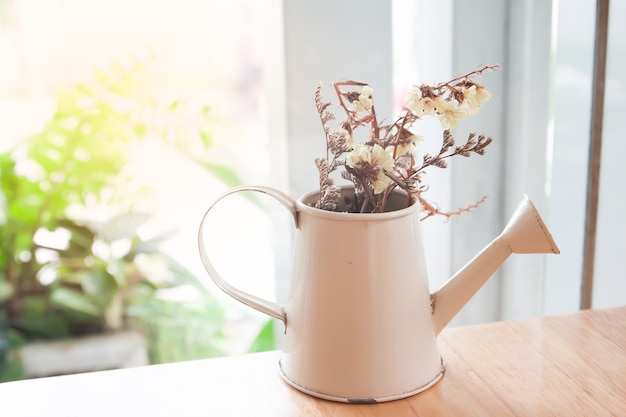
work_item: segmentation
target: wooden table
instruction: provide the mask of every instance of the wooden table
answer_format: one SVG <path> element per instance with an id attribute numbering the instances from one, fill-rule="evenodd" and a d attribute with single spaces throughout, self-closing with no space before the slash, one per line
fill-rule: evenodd
<path id="1" fill-rule="evenodd" d="M 446 372 L 441 381 L 427 391 L 406 399 L 380 404 L 344 404 L 316 399 L 301 393 L 283 382 L 277 372 L 278 351 L 265 353 L 50 378 L 0 384 L 0 416 L 137 416 L 273 416 L 559 416 L 626 416 L 626 306 L 607 310 L 587 311 L 567 315 L 447 329 L 440 336 L 440 347 L 446 363 Z"/>

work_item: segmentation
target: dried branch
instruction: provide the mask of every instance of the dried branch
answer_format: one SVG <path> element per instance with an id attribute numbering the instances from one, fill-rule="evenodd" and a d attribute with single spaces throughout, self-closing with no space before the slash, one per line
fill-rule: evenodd
<path id="1" fill-rule="evenodd" d="M 315 163 L 318 169 L 320 177 L 320 195 L 318 200 L 315 205 L 316 208 L 332 211 L 336 210 L 340 196 L 339 187 L 334 184 L 334 180 L 330 176 L 330 167 L 326 159 L 319 157 L 315 159 Z"/>
<path id="2" fill-rule="evenodd" d="M 448 81 L 431 86 L 427 85 L 413 86 L 407 96 L 407 100 L 398 118 L 391 124 L 381 124 L 378 119 L 373 101 L 373 89 L 366 83 L 350 80 L 332 83 L 340 109 L 346 114 L 346 119 L 335 128 L 330 127 L 336 115 L 328 110 L 331 103 L 323 101 L 320 82 L 315 91 L 315 103 L 326 137 L 326 158 L 320 158 L 315 161 L 320 173 L 320 198 L 316 206 L 337 209 L 339 197 L 338 188 L 330 177 L 331 173 L 341 167 L 341 177 L 353 183 L 355 187 L 355 195 L 348 204 L 349 210 L 360 212 L 383 212 L 389 195 L 397 186 L 418 198 L 426 214 L 425 218 L 437 215 L 448 217 L 468 212 L 483 202 L 485 198 L 475 203 L 453 211 L 443 211 L 428 202 L 422 195 L 429 188 L 422 181 L 428 167 L 447 168 L 449 157 L 458 156 L 469 157 L 474 154 L 483 155 L 493 139 L 482 134 L 470 133 L 465 144 L 457 145 L 451 131 L 461 119 L 476 113 L 484 102 L 489 99 L 490 93 L 473 79 L 487 71 L 496 70 L 499 65 L 486 65 Z M 412 130 L 414 124 L 424 116 L 437 117 L 444 129 L 441 146 L 436 155 L 425 154 L 418 164 L 414 154 L 417 144 L 424 139 Z M 356 136 L 366 129 L 369 134 L 357 142 Z"/>
<path id="3" fill-rule="evenodd" d="M 479 200 L 474 203 L 458 209 L 453 211 L 442 211 L 435 205 L 430 203 L 425 199 L 421 196 L 421 192 L 417 194 L 415 194 L 421 205 L 421 211 L 426 214 L 419 220 L 424 220 L 427 218 L 437 215 L 443 216 L 449 219 L 454 216 L 458 216 L 464 213 L 468 213 L 486 201 L 488 197 L 484 196 Z"/>
<path id="4" fill-rule="evenodd" d="M 476 76 L 482 76 L 484 72 L 489 71 L 496 71 L 499 67 L 498 63 L 494 65 L 484 65 L 483 67 L 479 68 L 460 76 L 458 76 L 448 81 L 439 84 L 431 88 L 438 91 L 447 90 L 451 90 L 454 94 L 459 87 L 470 86 L 474 84 L 470 79 Z"/>
<path id="5" fill-rule="evenodd" d="M 329 156 L 330 147 L 329 145 L 331 133 L 328 124 L 330 121 L 335 119 L 335 114 L 326 110 L 332 104 L 329 102 L 324 102 L 323 100 L 321 91 L 322 87 L 321 81 L 317 86 L 315 91 L 314 98 L 317 110 L 325 133 L 327 146 L 327 154 L 326 158 L 328 161 L 330 154 Z"/>

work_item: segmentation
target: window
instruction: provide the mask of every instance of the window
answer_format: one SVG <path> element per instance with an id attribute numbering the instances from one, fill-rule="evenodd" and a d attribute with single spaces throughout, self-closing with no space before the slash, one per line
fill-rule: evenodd
<path id="1" fill-rule="evenodd" d="M 314 157 L 324 152 L 323 134 L 312 96 L 317 83 L 346 79 L 365 81 L 375 88 L 378 113 L 392 116 L 401 105 L 406 88 L 412 84 L 441 81 L 486 63 L 501 64 L 498 72 L 486 74 L 484 80 L 493 95 L 487 106 L 454 133 L 460 139 L 472 131 L 484 132 L 496 138 L 485 157 L 456 161 L 446 170 L 429 173 L 430 198 L 443 207 L 459 207 L 488 195 L 489 199 L 473 213 L 446 222 L 433 218 L 424 224 L 431 285 L 433 291 L 498 235 L 524 193 L 529 194 L 546 220 L 562 253 L 558 256 L 512 256 L 454 321 L 458 325 L 571 311 L 579 309 L 593 66 L 595 1 L 583 0 L 568 2 L 476 0 L 460 1 L 390 0 L 357 4 L 327 0 L 307 2 L 237 0 L 228 2 L 178 1 L 67 1 L 0 0 L 0 50 L 6 58 L 0 68 L 0 151 L 6 150 L 23 137 L 38 131 L 53 111 L 55 89 L 93 78 L 93 70 L 139 60 L 147 67 L 143 81 L 158 103 L 184 102 L 191 107 L 173 106 L 182 130 L 186 127 L 185 110 L 206 103 L 211 109 L 211 149 L 206 161 L 233 168 L 241 182 L 275 186 L 295 198 L 318 186 Z M 194 243 L 201 214 L 220 193 L 230 186 L 180 152 L 173 152 L 167 141 L 152 138 L 133 149 L 134 173 L 160 191 L 144 201 L 154 212 L 152 228 L 178 230 L 177 237 L 164 244 L 164 249 L 206 283 L 216 297 L 227 306 L 230 322 L 252 320 L 253 329 L 246 327 L 245 342 L 266 317 L 243 307 L 220 292 L 207 278 Z M 292 219 L 284 209 L 259 197 L 254 201 L 242 196 L 224 202 L 214 216 L 220 240 L 212 242 L 216 264 L 231 283 L 259 296 L 286 301 L 290 280 Z M 618 263 L 624 248 L 624 198 L 620 181 L 623 164 L 616 158 L 624 154 L 619 132 L 619 116 L 624 113 L 623 29 L 617 21 L 624 11 L 624 0 L 611 2 L 607 80 L 594 305 L 600 307 L 625 303 L 626 283 Z"/>
<path id="2" fill-rule="evenodd" d="M 311 4 L 285 4 L 286 91 L 289 161 L 289 191 L 294 197 L 315 186 L 312 157 L 320 152 L 320 130 L 312 104 L 305 107 L 316 82 L 348 78 L 367 81 L 373 86 L 384 113 L 390 114 L 402 99 L 402 89 L 409 83 L 440 81 L 484 63 L 499 63 L 502 68 L 484 79 L 493 94 L 490 104 L 461 129 L 487 131 L 497 140 L 482 160 L 455 161 L 451 167 L 437 179 L 437 202 L 454 208 L 487 194 L 491 198 L 473 214 L 442 224 L 432 220 L 425 228 L 431 285 L 435 289 L 498 234 L 525 192 L 539 208 L 561 250 L 560 256 L 512 256 L 455 320 L 456 325 L 573 311 L 579 309 L 589 133 L 595 2 L 580 0 L 574 5 L 560 2 L 528 1 L 415 2 L 398 0 L 355 7 L 324 1 Z M 603 151 L 601 213 L 596 270 L 599 277 L 594 306 L 624 304 L 623 279 L 612 261 L 625 251 L 618 234 L 625 229 L 622 220 L 606 213 L 623 206 L 623 193 L 618 193 L 619 163 L 609 160 L 620 152 Z M 609 47 L 609 77 L 611 109 L 605 116 L 607 147 L 618 150 L 615 116 L 624 112 L 619 99 L 623 81 L 619 76 L 621 64 L 619 25 L 613 23 L 623 7 L 620 2 L 612 2 Z M 394 97 L 385 96 L 393 77 Z M 392 41 L 394 52 L 390 57 L 387 51 Z M 466 131 L 459 129 L 458 138 Z"/>

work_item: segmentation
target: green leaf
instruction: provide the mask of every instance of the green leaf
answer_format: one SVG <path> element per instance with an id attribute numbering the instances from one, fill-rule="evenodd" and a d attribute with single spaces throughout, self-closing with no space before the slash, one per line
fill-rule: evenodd
<path id="1" fill-rule="evenodd" d="M 133 130 L 136 136 L 141 137 L 146 133 L 147 129 L 147 128 L 146 124 L 136 124 L 138 125 L 133 126 Z"/>
<path id="2" fill-rule="evenodd" d="M 64 337 L 70 334 L 69 326 L 65 319 L 58 314 L 51 314 L 46 308 L 48 298 L 44 295 L 26 297 L 22 300 L 20 316 L 12 320 L 12 327 L 21 331 L 27 339 L 46 337 L 54 337 L 52 338 Z"/>
<path id="3" fill-rule="evenodd" d="M 93 96 L 93 90 L 89 87 L 83 84 L 80 84 L 75 87 L 75 88 L 78 92 L 84 95 L 91 96 Z"/>
<path id="4" fill-rule="evenodd" d="M 100 310 L 98 308 L 87 296 L 75 290 L 61 287 L 53 290 L 50 297 L 52 302 L 59 307 L 75 311 L 89 315 L 96 316 L 100 315 Z"/>
<path id="5" fill-rule="evenodd" d="M 248 350 L 248 353 L 260 352 L 267 351 L 275 349 L 276 344 L 275 340 L 274 331 L 274 321 L 269 319 L 261 329 L 251 344 Z"/>
<path id="6" fill-rule="evenodd" d="M 159 234 L 149 239 L 143 240 L 136 240 L 133 245 L 129 254 L 131 260 L 135 256 L 139 254 L 149 254 L 153 253 L 158 252 L 161 243 L 165 242 L 171 239 L 177 232 L 175 230 L 171 230 Z"/>
<path id="7" fill-rule="evenodd" d="M 31 296 L 27 296 L 22 299 L 20 308 L 21 310 L 20 316 L 27 319 L 35 319 L 40 316 L 45 314 L 45 310 L 46 300 L 45 295 L 33 295 Z"/>
<path id="8" fill-rule="evenodd" d="M 201 140 L 205 147 L 208 148 L 212 146 L 213 144 L 213 138 L 211 134 L 209 132 L 205 131 L 199 131 L 198 133 Z"/>
<path id="9" fill-rule="evenodd" d="M 26 341 L 23 336 L 18 332 L 14 330 L 10 329 L 6 332 L 6 336 L 9 343 L 9 347 L 12 349 L 15 348 L 19 348 L 23 346 L 26 342 Z"/>
<path id="10" fill-rule="evenodd" d="M 150 214 L 144 213 L 127 213 L 115 217 L 108 220 L 102 225 L 100 233 L 103 239 L 108 242 L 112 242 L 119 239 L 131 238 L 137 235 L 137 230 L 150 219 Z"/>
<path id="11" fill-rule="evenodd" d="M 103 270 L 89 270 L 83 274 L 82 287 L 86 295 L 89 296 L 92 301 L 102 308 L 104 308 L 109 305 L 118 289 L 118 284 L 114 277 L 105 271 Z"/>
<path id="12" fill-rule="evenodd" d="M 3 280 L 0 280 L 0 303 L 5 301 L 9 299 L 13 294 L 14 292 L 14 288 L 12 284 Z"/>
<path id="13" fill-rule="evenodd" d="M 17 355 L 11 355 L 5 363 L 0 368 L 0 383 L 25 379 L 26 377 L 22 364 Z"/>
<path id="14" fill-rule="evenodd" d="M 224 183 L 228 186 L 232 187 L 242 184 L 241 180 L 237 174 L 230 168 L 224 165 L 216 163 L 205 161 L 198 160 L 197 158 L 193 158 L 197 163 Z"/>
<path id="15" fill-rule="evenodd" d="M 91 254 L 91 251 L 95 236 L 94 232 L 87 227 L 79 225 L 72 221 L 67 219 L 61 219 L 57 222 L 59 227 L 67 230 L 71 233 L 68 248 L 62 252 L 65 257 L 82 257 Z"/>
<path id="16" fill-rule="evenodd" d="M 201 115 L 206 118 L 210 115 L 211 111 L 211 107 L 207 105 L 203 105 L 200 110 Z"/>
<path id="17" fill-rule="evenodd" d="M 178 100 L 174 100 L 167 108 L 168 111 L 174 111 L 178 108 L 183 105 L 182 101 Z"/>
<path id="18" fill-rule="evenodd" d="M 172 286 L 186 284 L 194 286 L 201 294 L 208 296 L 208 291 L 207 287 L 203 285 L 198 282 L 198 278 L 186 267 L 182 264 L 167 254 L 163 253 L 162 255 L 167 262 L 170 270 L 173 273 L 174 279 Z"/>

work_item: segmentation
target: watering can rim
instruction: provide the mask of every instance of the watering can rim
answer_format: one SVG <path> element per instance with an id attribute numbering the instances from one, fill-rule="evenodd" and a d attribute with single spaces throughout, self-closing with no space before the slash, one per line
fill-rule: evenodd
<path id="1" fill-rule="evenodd" d="M 318 189 L 307 192 L 295 201 L 296 210 L 318 218 L 326 218 L 344 221 L 382 221 L 406 216 L 410 215 L 419 210 L 419 205 L 415 196 L 410 196 L 410 204 L 405 207 L 381 213 L 361 213 L 333 211 L 317 208 L 311 205 L 316 201 L 320 191 Z M 404 190 L 396 188 L 392 191 L 392 195 L 401 195 L 408 200 L 408 193 Z M 354 189 L 354 185 L 343 185 L 338 188 L 341 191 Z"/>

